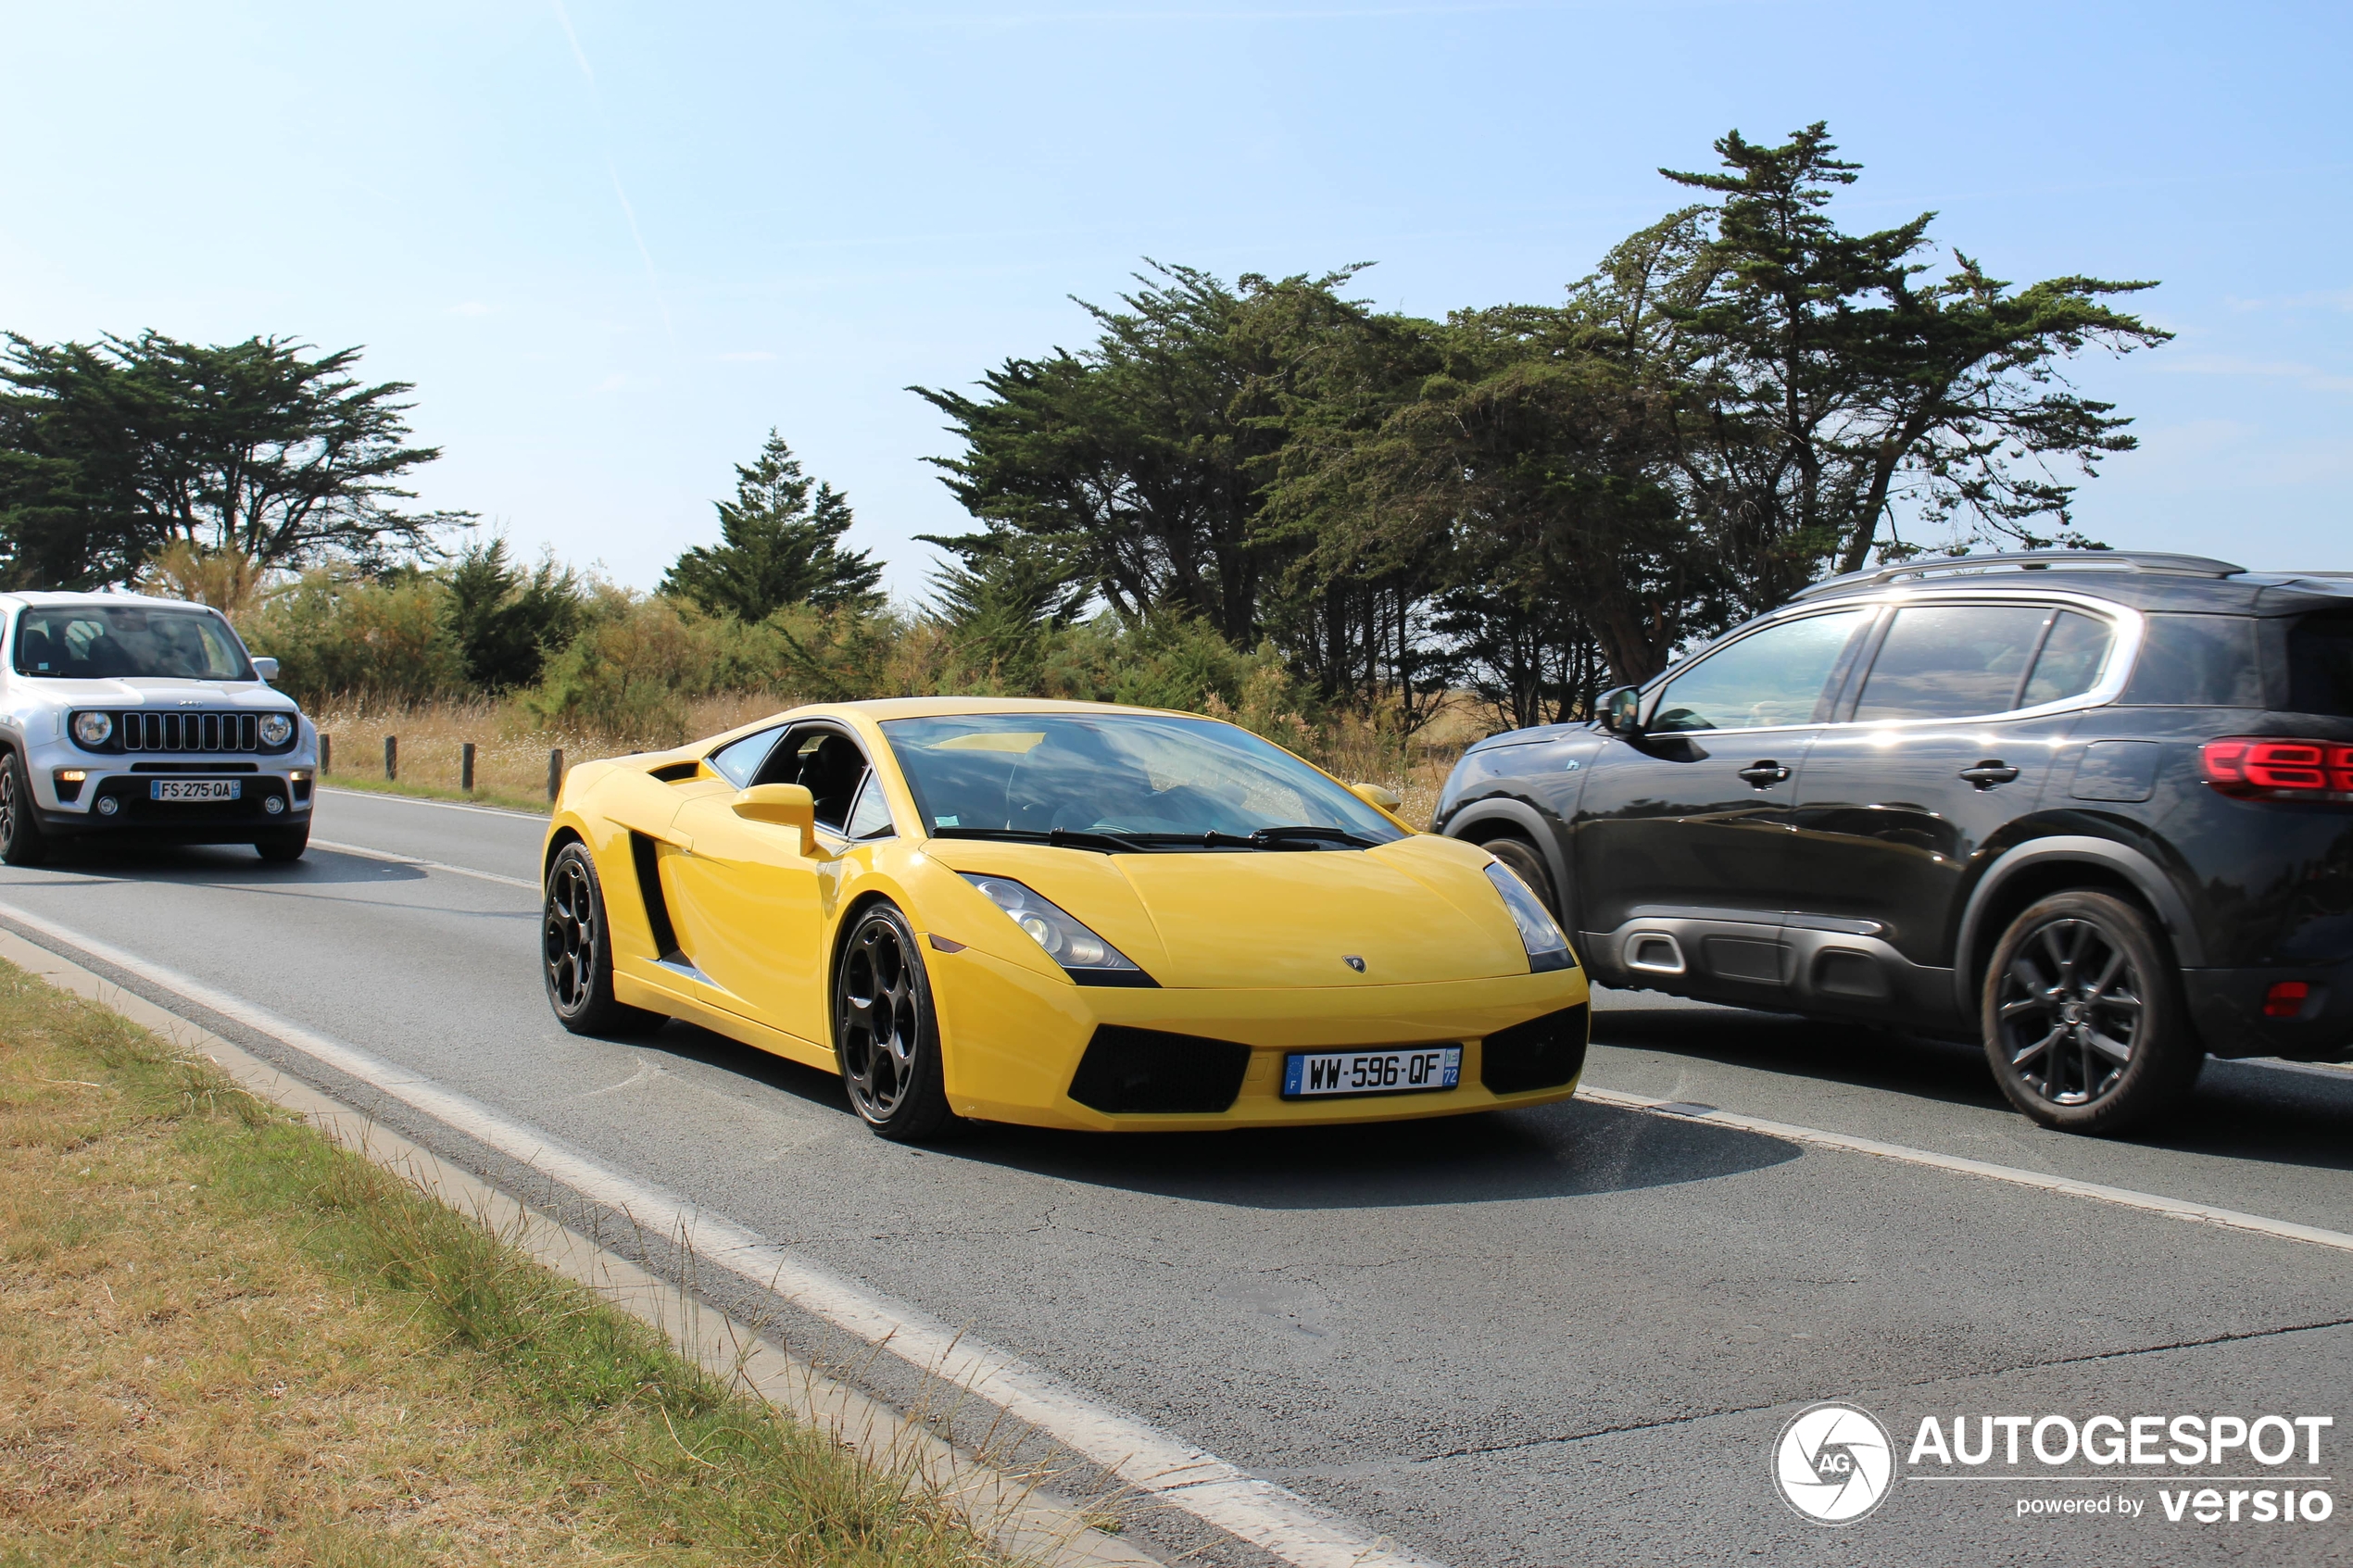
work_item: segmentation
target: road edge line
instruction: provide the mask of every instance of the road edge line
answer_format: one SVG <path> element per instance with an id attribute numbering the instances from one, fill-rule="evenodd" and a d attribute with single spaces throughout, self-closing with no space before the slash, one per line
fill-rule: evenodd
<path id="1" fill-rule="evenodd" d="M 887 1406 L 826 1376 L 750 1326 L 697 1299 L 691 1294 L 513 1198 L 215 1034 L 5 928 L 0 928 L 0 957 L 47 984 L 91 1001 L 169 1040 L 175 1048 L 210 1060 L 248 1093 L 301 1117 L 319 1133 L 481 1224 L 497 1238 L 661 1333 L 674 1350 L 731 1387 L 745 1390 L 862 1456 L 903 1458 L 928 1483 L 953 1499 L 1007 1552 L 1047 1568 L 1163 1568 L 1162 1561 L 1088 1524 L 1077 1507 L 963 1452 Z"/>
<path id="2" fill-rule="evenodd" d="M 2055 1192 L 2180 1219 L 2269 1236 L 2277 1238 L 2353 1252 L 2353 1235 L 2186 1200 L 2038 1172 L 1707 1108 L 1691 1107 L 1690 1102 L 1580 1085 L 1576 1098 L 1609 1106 L 1743 1130 L 1797 1142 Z"/>
<path id="3" fill-rule="evenodd" d="M 1298 1568 L 1442 1568 L 1435 1562 L 1181 1438 L 924 1313 L 814 1263 L 734 1221 L 704 1215 L 685 1198 L 568 1148 L 536 1129 L 360 1048 L 281 1019 L 257 1004 L 1 900 L 0 916 L 260 1033 L 602 1205 L 917 1370 L 990 1403 L 1099 1466 L 1142 1496 L 1163 1502 Z M 158 1008 L 182 1028 L 201 1027 Z"/>

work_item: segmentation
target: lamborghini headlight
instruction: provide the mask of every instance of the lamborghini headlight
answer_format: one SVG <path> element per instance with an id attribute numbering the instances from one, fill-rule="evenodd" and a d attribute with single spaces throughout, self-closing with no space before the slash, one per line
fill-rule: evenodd
<path id="1" fill-rule="evenodd" d="M 114 734 L 114 721 L 110 714 L 103 712 L 85 711 L 75 715 L 72 721 L 72 729 L 75 739 L 82 746 L 94 748 L 105 745 Z"/>
<path id="2" fill-rule="evenodd" d="M 1533 973 L 1575 966 L 1565 932 L 1530 888 L 1513 871 L 1499 862 L 1490 862 L 1484 870 L 1496 887 L 1516 925 Z"/>
<path id="3" fill-rule="evenodd" d="M 966 872 L 965 876 L 1058 963 L 1072 972 L 1142 973 L 1139 968 L 1097 934 L 1023 884 L 1000 876 Z"/>
<path id="4" fill-rule="evenodd" d="M 284 713 L 269 713 L 260 718 L 258 728 L 258 741 L 264 746 L 275 747 L 285 744 L 294 734 L 294 720 Z"/>

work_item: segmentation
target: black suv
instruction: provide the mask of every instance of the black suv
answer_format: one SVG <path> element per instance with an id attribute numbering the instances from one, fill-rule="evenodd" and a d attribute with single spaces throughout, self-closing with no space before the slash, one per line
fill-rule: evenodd
<path id="1" fill-rule="evenodd" d="M 1471 746 L 1446 783 L 1434 826 L 1490 848 L 1555 909 L 1596 977 L 1611 985 L 1979 1039 L 2009 1100 L 2045 1124 L 2088 1132 L 2120 1131 L 2182 1097 L 2207 1055 L 2340 1061 L 2353 1055 L 2353 573 L 2259 573 L 2201 558 L 2115 552 L 2041 552 L 1920 562 L 1833 579 L 1724 637 L 1644 685 L 1605 695 L 1598 721 L 1508 732 Z"/>

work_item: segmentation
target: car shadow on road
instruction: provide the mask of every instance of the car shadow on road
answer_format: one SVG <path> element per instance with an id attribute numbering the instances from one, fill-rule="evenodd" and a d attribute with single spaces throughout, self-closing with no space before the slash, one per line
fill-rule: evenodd
<path id="1" fill-rule="evenodd" d="M 1423 1121 L 1197 1133 L 1101 1134 L 967 1122 L 922 1148 L 926 1155 L 1091 1185 L 1237 1206 L 1288 1210 L 1396 1207 L 1551 1198 L 1663 1186 L 1742 1173 L 1794 1160 L 1802 1150 L 1783 1139 L 1677 1118 L 1644 1114 L 1579 1100 L 1529 1109 Z M 694 1025 L 673 1022 L 645 1046 L 751 1080 L 853 1118 L 839 1078 L 755 1049 Z"/>
<path id="2" fill-rule="evenodd" d="M 1631 1001 L 1595 1011 L 1594 1043 L 1766 1071 L 1831 1084 L 1872 1089 L 2019 1116 L 1995 1086 L 1978 1045 L 1793 1015 L 1670 1003 L 1650 1006 Z M 2188 1153 L 2315 1168 L 2353 1170 L 2353 1070 L 2341 1074 L 2253 1062 L 2209 1060 L 2190 1097 L 2174 1114 L 2115 1141 Z"/>
<path id="3" fill-rule="evenodd" d="M 271 886 L 359 884 L 380 885 L 424 879 L 425 868 L 313 848 L 294 863 L 268 863 L 242 846 L 147 846 L 114 841 L 63 847 L 44 870 L 68 873 L 79 872 L 112 880 L 164 880 L 225 886 Z"/>

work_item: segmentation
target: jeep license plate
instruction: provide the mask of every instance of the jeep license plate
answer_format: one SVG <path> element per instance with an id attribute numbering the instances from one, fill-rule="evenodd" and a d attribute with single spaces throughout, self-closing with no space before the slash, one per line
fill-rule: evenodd
<path id="1" fill-rule="evenodd" d="M 150 785 L 150 799 L 157 801 L 212 801 L 240 799 L 242 780 L 154 780 Z"/>

